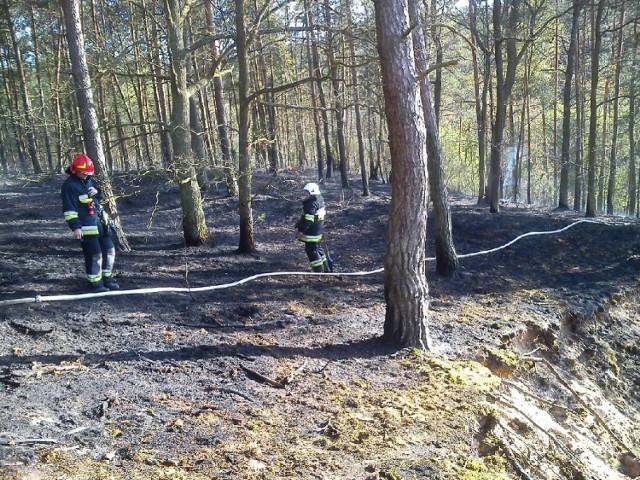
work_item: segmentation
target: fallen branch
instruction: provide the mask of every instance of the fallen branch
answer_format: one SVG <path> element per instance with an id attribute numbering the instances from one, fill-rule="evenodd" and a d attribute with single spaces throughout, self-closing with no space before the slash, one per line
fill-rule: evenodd
<path id="1" fill-rule="evenodd" d="M 31 444 L 58 444 L 58 439 L 34 438 L 16 439 L 8 438 L 2 438 L 0 441 L 0 446 L 9 446 Z"/>
<path id="2" fill-rule="evenodd" d="M 78 427 L 67 432 L 63 433 L 63 435 L 73 435 L 77 433 L 79 433 L 86 430 L 90 428 L 91 427 L 81 426 L 83 427 Z"/>
<path id="3" fill-rule="evenodd" d="M 306 358 L 305 361 L 285 379 L 281 382 L 285 385 L 288 385 L 292 383 L 297 375 L 298 375 L 303 372 L 307 362 Z"/>
<path id="4" fill-rule="evenodd" d="M 216 329 L 224 326 L 219 322 L 215 320 L 214 319 L 215 324 L 201 323 L 177 323 L 174 325 L 193 328 Z"/>
<path id="5" fill-rule="evenodd" d="M 77 363 L 64 365 L 43 365 L 35 361 L 31 368 L 32 371 L 22 375 L 26 378 L 34 376 L 38 378 L 46 374 L 57 374 L 71 371 L 76 370 L 80 370 L 84 371 L 90 369 L 85 365 Z"/>
<path id="6" fill-rule="evenodd" d="M 284 388 L 285 385 L 281 382 L 279 382 L 265 376 L 258 372 L 247 367 L 240 363 L 240 367 L 251 376 L 255 378 L 276 388 Z"/>
<path id="7" fill-rule="evenodd" d="M 21 384 L 18 382 L 11 379 L 6 376 L 0 376 L 0 383 L 2 383 L 10 387 L 19 387 Z"/>
<path id="8" fill-rule="evenodd" d="M 26 334 L 34 335 L 47 334 L 53 332 L 54 329 L 52 325 L 36 325 L 17 320 L 10 320 L 10 324 L 19 331 Z"/>
<path id="9" fill-rule="evenodd" d="M 331 362 L 331 360 L 327 360 L 326 362 L 320 369 L 314 370 L 311 372 L 314 373 L 318 374 L 324 372 Z"/>
<path id="10" fill-rule="evenodd" d="M 248 395 L 244 393 L 230 388 L 224 387 L 215 386 L 211 386 L 206 389 L 209 391 L 216 390 L 225 393 L 233 394 L 241 397 L 252 403 L 259 403 L 255 399 Z"/>

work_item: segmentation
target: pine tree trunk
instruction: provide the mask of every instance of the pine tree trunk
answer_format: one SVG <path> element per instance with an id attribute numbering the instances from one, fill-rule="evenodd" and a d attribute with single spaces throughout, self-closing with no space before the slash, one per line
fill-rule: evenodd
<path id="1" fill-rule="evenodd" d="M 239 152 L 239 177 L 238 182 L 239 194 L 240 236 L 238 253 L 250 253 L 256 250 L 253 227 L 253 221 L 251 197 L 252 173 L 249 145 L 249 101 L 248 97 L 249 79 L 247 60 L 247 44 L 244 7 L 244 0 L 235 0 L 236 26 L 236 46 L 238 66 L 238 130 Z"/>
<path id="2" fill-rule="evenodd" d="M 612 141 L 610 154 L 609 173 L 607 192 L 607 202 L 606 211 L 608 215 L 614 215 L 615 191 L 617 168 L 618 144 L 619 114 L 620 80 L 621 80 L 623 47 L 624 43 L 623 37 L 625 16 L 624 3 L 619 6 L 620 9 L 618 25 L 619 30 L 617 33 L 617 38 L 614 50 L 615 67 L 614 80 L 613 107 L 612 130 Z"/>
<path id="3" fill-rule="evenodd" d="M 215 111 L 218 135 L 220 139 L 220 147 L 223 159 L 223 167 L 225 172 L 228 195 L 235 198 L 238 194 L 238 185 L 236 175 L 236 169 L 231 152 L 231 143 L 229 137 L 229 124 L 225 107 L 224 98 L 224 90 L 222 80 L 220 76 L 216 75 L 213 80 L 215 104 Z M 213 12 L 213 0 L 205 0 L 205 10 L 207 25 L 207 29 L 211 35 L 215 32 L 215 22 Z M 217 44 L 215 41 L 211 43 L 211 49 L 213 60 L 218 61 L 220 56 Z"/>
<path id="4" fill-rule="evenodd" d="M 324 155 L 322 141 L 322 129 L 323 123 L 321 120 L 321 112 L 318 106 L 318 98 L 321 96 L 316 93 L 321 86 L 317 80 L 309 82 L 312 110 L 313 108 L 313 118 L 315 129 L 316 161 L 319 179 L 324 178 Z M 314 23 L 313 17 L 310 8 L 310 0 L 305 0 L 305 25 L 308 29 L 306 45 L 307 58 L 309 71 L 309 77 L 316 79 L 319 77 L 319 72 L 315 34 L 313 27 Z M 320 89 L 321 95 L 323 94 Z"/>
<path id="5" fill-rule="evenodd" d="M 49 126 L 49 119 L 46 112 L 46 105 L 42 79 L 42 75 L 43 69 L 40 60 L 40 52 L 38 32 L 35 15 L 35 8 L 32 4 L 30 7 L 31 30 L 31 34 L 33 45 L 33 49 L 38 92 L 39 108 L 38 114 L 41 119 L 45 146 L 45 151 L 46 159 L 49 171 L 53 173 L 54 169 L 52 156 L 50 135 Z"/>
<path id="6" fill-rule="evenodd" d="M 360 88 L 358 75 L 357 62 L 355 50 L 355 40 L 351 37 L 348 43 L 351 66 L 351 78 L 352 84 L 355 121 L 358 149 L 358 160 L 360 168 L 362 184 L 362 196 L 369 196 L 370 192 L 367 174 L 365 152 L 364 137 L 363 133 L 362 120 L 360 105 Z M 349 29 L 353 30 L 354 26 L 352 18 L 351 4 L 351 0 L 346 0 L 345 7 Z"/>
<path id="7" fill-rule="evenodd" d="M 375 10 L 378 50 L 380 58 L 393 173 L 391 207 L 386 242 L 385 269 L 385 288 L 386 312 L 383 339 L 400 347 L 431 349 L 428 326 L 428 289 L 425 264 L 428 186 L 426 159 L 426 134 L 419 89 L 416 80 L 411 37 L 404 37 L 409 28 L 408 6 L 405 0 L 375 0 Z"/>
<path id="8" fill-rule="evenodd" d="M 640 79 L 638 73 L 640 71 L 637 52 L 640 45 L 640 35 L 638 31 L 638 24 L 636 21 L 633 26 L 632 45 L 632 57 L 630 67 L 631 75 L 629 93 L 628 122 L 629 156 L 628 186 L 629 194 L 627 210 L 629 215 L 632 216 L 636 214 L 637 195 L 638 181 L 636 176 L 637 166 L 636 151 L 635 122 L 637 83 Z"/>
<path id="9" fill-rule="evenodd" d="M 24 118 L 24 127 L 26 136 L 27 146 L 34 174 L 41 174 L 43 170 L 40 163 L 36 141 L 35 122 L 34 124 L 33 113 L 24 68 L 20 46 L 18 42 L 8 0 L 5 0 L 3 9 L 7 23 L 13 49 L 20 90 L 20 96 L 22 104 L 22 111 Z"/>
<path id="10" fill-rule="evenodd" d="M 597 5 L 593 33 L 593 45 L 591 59 L 591 79 L 590 102 L 590 113 L 588 147 L 588 171 L 587 194 L 586 217 L 596 217 L 596 156 L 597 152 L 598 98 L 599 67 L 600 63 L 600 49 L 602 41 L 601 21 L 605 4 L 605 0 L 599 0 Z"/>
<path id="11" fill-rule="evenodd" d="M 438 274 L 445 276 L 454 276 L 458 268 L 458 261 L 453 242 L 451 227 L 451 216 L 447 190 L 445 182 L 444 163 L 437 122 L 435 106 L 432 101 L 430 79 L 426 74 L 420 83 L 420 93 L 425 121 L 428 177 L 433 205 L 434 223 L 434 239 L 436 251 L 436 270 Z M 419 73 L 428 71 L 428 65 L 424 32 L 420 27 L 413 30 L 414 37 L 413 46 L 416 68 Z M 410 20 L 414 24 L 418 24 L 420 20 L 419 6 L 416 0 L 408 0 Z"/>
<path id="12" fill-rule="evenodd" d="M 201 195 L 191 149 L 190 122 L 189 114 L 190 106 L 190 94 L 187 76 L 187 67 L 188 57 L 185 53 L 185 36 L 186 20 L 189 14 L 189 10 L 180 0 L 167 0 L 164 4 L 167 21 L 168 43 L 170 54 L 171 82 L 171 132 L 170 136 L 173 150 L 173 157 L 172 164 L 179 187 L 183 219 L 183 229 L 185 245 L 190 246 L 198 246 L 203 244 L 209 239 L 209 233 L 204 214 Z"/>

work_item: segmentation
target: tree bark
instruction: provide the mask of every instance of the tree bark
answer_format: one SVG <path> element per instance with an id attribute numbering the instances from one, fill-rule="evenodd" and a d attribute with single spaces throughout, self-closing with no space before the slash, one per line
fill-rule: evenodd
<path id="1" fill-rule="evenodd" d="M 238 71 L 238 131 L 239 153 L 239 177 L 238 181 L 239 191 L 240 239 L 238 253 L 250 253 L 256 250 L 254 235 L 251 196 L 252 173 L 249 149 L 249 107 L 248 91 L 249 75 L 247 61 L 248 52 L 244 8 L 244 0 L 235 0 L 236 49 L 237 53 Z"/>
<path id="2" fill-rule="evenodd" d="M 435 106 L 432 101 L 431 90 L 431 83 L 428 75 L 425 75 L 419 85 L 426 131 L 426 139 L 428 178 L 433 205 L 434 223 L 434 240 L 436 252 L 436 273 L 445 276 L 454 276 L 458 268 L 458 260 L 452 238 L 451 216 L 445 179 L 444 162 L 438 129 Z M 422 74 L 428 70 L 428 65 L 424 29 L 419 27 L 413 30 L 414 39 L 413 44 L 416 70 Z M 421 25 L 419 6 L 416 0 L 408 0 L 410 21 L 414 25 Z"/>
<path id="3" fill-rule="evenodd" d="M 49 128 L 49 120 L 47 115 L 45 97 L 42 79 L 43 70 L 40 60 L 40 52 L 38 31 L 36 23 L 35 12 L 35 8 L 32 4 L 30 7 L 31 33 L 33 45 L 34 58 L 39 104 L 39 109 L 38 114 L 42 120 L 46 159 L 49 171 L 53 173 L 54 169 L 52 156 L 50 135 Z"/>
<path id="4" fill-rule="evenodd" d="M 573 211 L 580 211 L 582 204 L 583 168 L 583 158 L 584 150 L 583 146 L 585 113 L 585 106 L 584 91 L 582 82 L 584 77 L 582 70 L 581 58 L 577 58 L 575 78 L 575 113 L 576 119 L 574 149 L 574 194 Z M 577 38 L 580 39 L 580 33 Z"/>
<path id="5" fill-rule="evenodd" d="M 190 122 L 189 114 L 190 110 L 190 97 L 193 93 L 189 90 L 187 71 L 188 56 L 185 43 L 185 35 L 186 23 L 189 13 L 188 2 L 182 2 L 178 0 L 165 0 L 164 4 L 167 23 L 168 37 L 168 45 L 170 53 L 171 99 L 171 121 L 170 136 L 173 149 L 173 157 L 172 164 L 179 187 L 183 218 L 183 232 L 186 246 L 199 246 L 205 243 L 209 237 L 209 233 L 204 214 L 200 189 L 198 183 L 191 145 Z"/>
<path id="6" fill-rule="evenodd" d="M 321 111 L 318 107 L 318 98 L 324 97 L 321 87 L 321 82 L 318 81 L 319 73 L 318 57 L 314 27 L 313 29 L 314 21 L 312 13 L 310 0 L 305 0 L 304 4 L 305 8 L 305 25 L 308 30 L 306 45 L 307 58 L 309 69 L 309 76 L 316 80 L 309 83 L 311 99 L 311 104 L 313 111 L 313 119 L 315 128 L 316 162 L 318 173 L 318 179 L 324 178 L 324 157 L 322 141 L 322 132 L 326 122 L 321 120 Z M 316 94 L 319 90 L 319 95 Z"/>
<path id="7" fill-rule="evenodd" d="M 322 120 L 322 129 L 324 137 L 326 166 L 326 177 L 330 179 L 333 168 L 333 157 L 331 147 L 327 102 L 322 83 L 322 78 L 319 61 L 319 57 L 317 40 L 314 32 L 315 28 L 315 24 L 312 9 L 312 4 L 310 0 L 305 0 L 305 15 L 307 27 L 309 31 L 309 40 L 311 44 L 311 59 L 313 71 L 312 77 L 315 79 L 316 83 L 318 97 L 320 104 L 320 116 Z M 320 170 L 320 178 L 324 177 L 324 172 Z"/>
<path id="8" fill-rule="evenodd" d="M 499 204 L 501 177 L 501 165 L 503 149 L 504 128 L 506 123 L 507 105 L 514 84 L 518 58 L 516 47 L 516 27 L 519 17 L 520 0 L 512 0 L 509 5 L 508 12 L 506 16 L 507 22 L 505 35 L 503 35 L 503 12 L 501 0 L 494 0 L 493 9 L 494 44 L 496 79 L 496 102 L 495 115 L 492 132 L 490 164 L 490 213 L 499 213 Z M 504 55 L 506 49 L 506 67 Z"/>
<path id="9" fill-rule="evenodd" d="M 236 170 L 231 151 L 231 143 L 229 137 L 229 122 L 227 116 L 224 100 L 224 90 L 221 75 L 216 75 L 213 80 L 216 119 L 218 135 L 220 139 L 220 147 L 223 159 L 223 167 L 225 174 L 228 196 L 235 197 L 238 195 L 238 185 L 236 175 Z M 213 12 L 213 0 L 205 0 L 205 9 L 207 29 L 210 34 L 215 34 L 215 22 Z M 214 61 L 218 61 L 220 57 L 218 46 L 216 41 L 212 41 L 211 46 L 211 51 Z"/>
<path id="10" fill-rule="evenodd" d="M 632 48 L 632 57 L 630 66 L 631 78 L 629 92 L 628 136 L 629 140 L 629 160 L 628 183 L 628 189 L 629 193 L 627 209 L 629 216 L 636 215 L 637 191 L 638 182 L 636 175 L 637 166 L 636 151 L 635 123 L 637 83 L 640 79 L 638 74 L 639 68 L 637 52 L 640 45 L 640 35 L 638 31 L 638 21 L 633 23 Z"/>
<path id="11" fill-rule="evenodd" d="M 588 171 L 587 194 L 586 217 L 596 217 L 596 157 L 597 151 L 598 99 L 597 95 L 598 91 L 600 56 L 600 51 L 602 40 L 602 31 L 601 27 L 602 17 L 606 0 L 599 0 L 597 4 L 593 34 L 593 45 L 591 57 L 591 78 L 590 101 L 590 113 L 588 147 Z"/>
<path id="12" fill-rule="evenodd" d="M 624 2 L 619 5 L 620 12 L 619 13 L 620 17 L 618 22 L 619 28 L 615 45 L 614 52 L 615 69 L 614 78 L 613 108 L 612 129 L 612 141 L 610 154 L 609 173 L 607 192 L 607 202 L 606 211 L 608 215 L 613 215 L 614 211 L 616 178 L 617 172 L 618 141 L 620 85 L 622 68 L 622 59 L 624 42 L 623 37 L 625 13 L 625 6 Z"/>
<path id="13" fill-rule="evenodd" d="M 472 58 L 474 85 L 476 121 L 477 126 L 478 150 L 478 190 L 477 203 L 480 204 L 487 198 L 486 177 L 485 179 L 486 165 L 487 109 L 487 95 L 490 81 L 489 77 L 490 73 L 490 59 L 485 42 L 482 38 L 477 28 L 477 4 L 476 0 L 469 0 L 469 19 L 470 25 L 472 46 L 477 48 L 472 48 Z M 482 52 L 484 63 L 483 73 L 482 94 L 480 92 L 480 69 L 477 54 L 477 49 Z"/>
<path id="14" fill-rule="evenodd" d="M 34 123 L 32 107 L 23 64 L 21 50 L 17 38 L 8 0 L 5 0 L 3 9 L 5 14 L 5 18 L 7 22 L 14 54 L 16 68 L 20 85 L 20 95 L 22 103 L 22 110 L 24 117 L 24 127 L 26 135 L 27 146 L 34 174 L 42 174 L 42 168 L 40 163 L 36 141 L 35 123 Z"/>
<path id="15" fill-rule="evenodd" d="M 158 120 L 158 127 L 162 160 L 162 165 L 167 168 L 170 166 L 172 156 L 171 145 L 171 141 L 168 127 L 169 123 L 167 108 L 167 102 L 165 96 L 165 89 L 161 65 L 162 65 L 159 41 L 159 33 L 155 20 L 150 19 L 150 15 L 146 8 L 146 0 L 141 0 L 141 7 L 143 12 L 145 35 L 150 40 L 151 44 L 147 52 L 152 74 L 152 86 L 156 116 Z"/>
<path id="16" fill-rule="evenodd" d="M 386 242 L 385 271 L 385 288 L 386 312 L 383 339 L 401 347 L 431 348 L 428 325 L 428 288 L 425 265 L 428 183 L 426 163 L 426 139 L 424 119 L 414 61 L 411 36 L 406 35 L 409 30 L 408 6 L 406 0 L 375 0 L 375 12 L 378 50 L 380 59 L 393 174 L 391 207 Z"/>
<path id="17" fill-rule="evenodd" d="M 333 98 L 333 108 L 335 113 L 336 125 L 335 133 L 337 141 L 338 149 L 339 164 L 341 176 L 342 188 L 349 188 L 347 172 L 347 158 L 344 128 L 344 120 L 345 114 L 344 107 L 344 103 L 342 99 L 343 93 L 343 88 L 339 77 L 341 69 L 335 59 L 334 46 L 335 39 L 332 28 L 331 9 L 329 4 L 329 0 L 324 0 L 325 23 L 327 27 L 326 39 L 327 38 L 326 46 Z M 328 168 L 328 177 L 331 176 Z"/>
<path id="18" fill-rule="evenodd" d="M 576 61 L 577 51 L 577 41 L 580 13 L 583 4 L 583 0 L 573 0 L 573 7 L 572 23 L 570 35 L 569 46 L 567 53 L 567 64 L 565 74 L 565 79 L 563 93 L 563 111 L 561 161 L 559 192 L 558 208 L 563 209 L 569 209 L 568 197 L 571 141 L 571 110 L 572 86 Z"/>
<path id="19" fill-rule="evenodd" d="M 355 119 L 355 123 L 358 147 L 358 158 L 360 169 L 362 184 L 362 196 L 370 196 L 370 191 L 366 166 L 365 148 L 360 101 L 360 89 L 355 48 L 355 38 L 352 36 L 349 40 L 349 52 L 351 64 L 351 74 Z M 346 11 L 349 28 L 353 36 L 355 25 L 353 22 L 351 0 L 346 0 Z"/>

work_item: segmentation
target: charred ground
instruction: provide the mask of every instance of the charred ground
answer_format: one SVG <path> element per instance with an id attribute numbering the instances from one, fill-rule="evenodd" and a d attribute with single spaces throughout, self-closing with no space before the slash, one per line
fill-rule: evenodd
<path id="1" fill-rule="evenodd" d="M 239 256 L 237 199 L 228 198 L 222 181 L 205 193 L 205 211 L 213 239 L 201 248 L 184 248 L 181 232 L 181 211 L 177 187 L 161 173 L 119 175 L 115 180 L 119 210 L 133 251 L 117 253 L 116 276 L 122 288 L 137 293 L 84 300 L 48 301 L 49 297 L 83 292 L 82 257 L 62 219 L 58 192 L 64 176 L 0 179 L 0 300 L 35 299 L 21 304 L 0 307 L 0 478 L 59 479 L 225 479 L 280 478 L 373 479 L 626 478 L 640 475 L 637 457 L 640 386 L 640 325 L 637 302 L 640 267 L 640 230 L 636 221 L 610 217 L 581 223 L 556 234 L 528 235 L 504 249 L 462 259 L 458 278 L 437 277 L 429 263 L 430 327 L 437 352 L 398 351 L 380 342 L 385 312 L 382 274 L 327 276 L 280 275 L 255 279 L 237 286 L 198 293 L 143 293 L 146 288 L 219 286 L 269 272 L 308 272 L 303 246 L 294 240 L 294 224 L 300 212 L 299 188 L 309 179 L 293 171 L 275 177 L 257 174 L 254 183 L 255 234 L 259 252 Z M 390 185 L 374 182 L 371 197 L 361 197 L 356 183 L 347 191 L 331 178 L 323 187 L 328 207 L 327 238 L 337 272 L 370 272 L 383 267 L 384 239 L 390 200 Z M 583 219 L 579 214 L 510 205 L 494 216 L 468 198 L 452 198 L 453 236 L 459 255 L 493 249 L 527 233 L 559 230 Z"/>

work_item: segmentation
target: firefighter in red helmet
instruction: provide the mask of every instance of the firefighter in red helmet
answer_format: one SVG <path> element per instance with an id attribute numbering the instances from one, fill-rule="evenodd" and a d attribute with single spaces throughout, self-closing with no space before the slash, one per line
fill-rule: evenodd
<path id="1" fill-rule="evenodd" d="M 61 192 L 64 218 L 72 232 L 73 238 L 80 241 L 85 261 L 85 269 L 90 291 L 95 292 L 103 292 L 120 289 L 118 285 L 113 278 L 113 268 L 115 260 L 115 247 L 110 235 L 110 229 L 108 220 L 99 202 L 103 196 L 98 184 L 92 177 L 95 172 L 94 164 L 88 156 L 83 154 L 77 154 L 66 171 L 69 176 L 62 185 Z"/>

